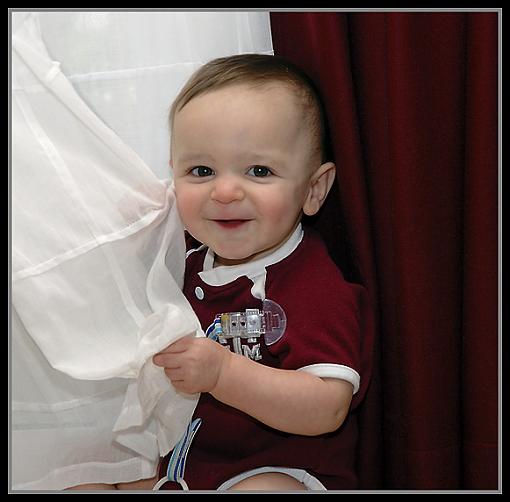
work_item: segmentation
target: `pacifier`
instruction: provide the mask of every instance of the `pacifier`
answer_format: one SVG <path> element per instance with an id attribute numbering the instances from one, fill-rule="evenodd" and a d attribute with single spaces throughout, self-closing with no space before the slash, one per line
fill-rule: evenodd
<path id="1" fill-rule="evenodd" d="M 247 339 L 248 343 L 254 343 L 263 334 L 265 343 L 268 347 L 269 346 L 279 341 L 285 332 L 287 319 L 284 311 L 280 305 L 272 300 L 267 299 L 263 301 L 262 310 L 256 309 L 247 309 L 243 312 L 236 312 L 222 313 L 217 315 L 211 333 L 207 335 L 216 338 L 222 343 L 226 343 L 226 339 L 239 338 Z"/>

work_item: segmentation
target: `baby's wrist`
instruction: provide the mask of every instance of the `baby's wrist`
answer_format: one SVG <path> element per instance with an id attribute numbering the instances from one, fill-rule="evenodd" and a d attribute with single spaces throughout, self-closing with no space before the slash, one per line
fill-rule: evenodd
<path id="1" fill-rule="evenodd" d="M 209 393 L 211 394 L 219 400 L 219 396 L 223 393 L 224 389 L 228 388 L 228 382 L 231 380 L 228 375 L 230 374 L 231 370 L 232 359 L 235 354 L 230 351 L 227 347 L 219 346 L 217 347 L 221 350 L 220 355 L 220 359 L 217 378 L 214 386 Z"/>

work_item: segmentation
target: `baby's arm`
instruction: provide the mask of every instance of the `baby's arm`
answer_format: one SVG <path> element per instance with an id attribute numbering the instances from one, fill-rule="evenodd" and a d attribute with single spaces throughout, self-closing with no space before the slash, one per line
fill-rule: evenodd
<path id="1" fill-rule="evenodd" d="M 205 338 L 184 337 L 154 357 L 154 363 L 165 368 L 165 372 L 177 390 L 187 393 L 208 392 L 220 401 L 244 412 L 271 427 L 289 433 L 305 435 L 318 435 L 336 430 L 342 423 L 348 412 L 352 396 L 352 384 L 338 379 L 322 379 L 304 371 L 276 369 L 255 362 L 250 359 L 232 352 L 212 340 Z"/>

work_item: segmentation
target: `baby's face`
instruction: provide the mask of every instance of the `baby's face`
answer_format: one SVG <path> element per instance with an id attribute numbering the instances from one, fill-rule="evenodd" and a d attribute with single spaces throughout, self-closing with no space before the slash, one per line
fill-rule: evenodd
<path id="1" fill-rule="evenodd" d="M 254 88 L 243 85 L 230 86 L 195 97 L 175 116 L 172 141 L 172 163 L 178 209 L 185 227 L 197 239 L 211 248 L 216 253 L 216 264 L 230 265 L 250 262 L 274 251 L 292 234 L 305 207 L 313 170 L 312 138 L 307 126 L 302 109 L 291 90 L 282 85 L 275 84 L 270 87 Z"/>

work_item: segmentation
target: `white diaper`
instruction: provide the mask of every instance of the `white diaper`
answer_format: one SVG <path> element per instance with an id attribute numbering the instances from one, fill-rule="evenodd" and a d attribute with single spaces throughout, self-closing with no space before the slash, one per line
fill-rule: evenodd
<path id="1" fill-rule="evenodd" d="M 222 484 L 218 487 L 217 491 L 226 491 L 239 482 L 243 480 L 258 474 L 272 472 L 284 473 L 301 482 L 308 490 L 313 491 L 313 490 L 326 491 L 326 487 L 315 477 L 311 475 L 304 470 L 300 469 L 280 467 L 262 467 L 246 471 L 233 477 Z"/>

